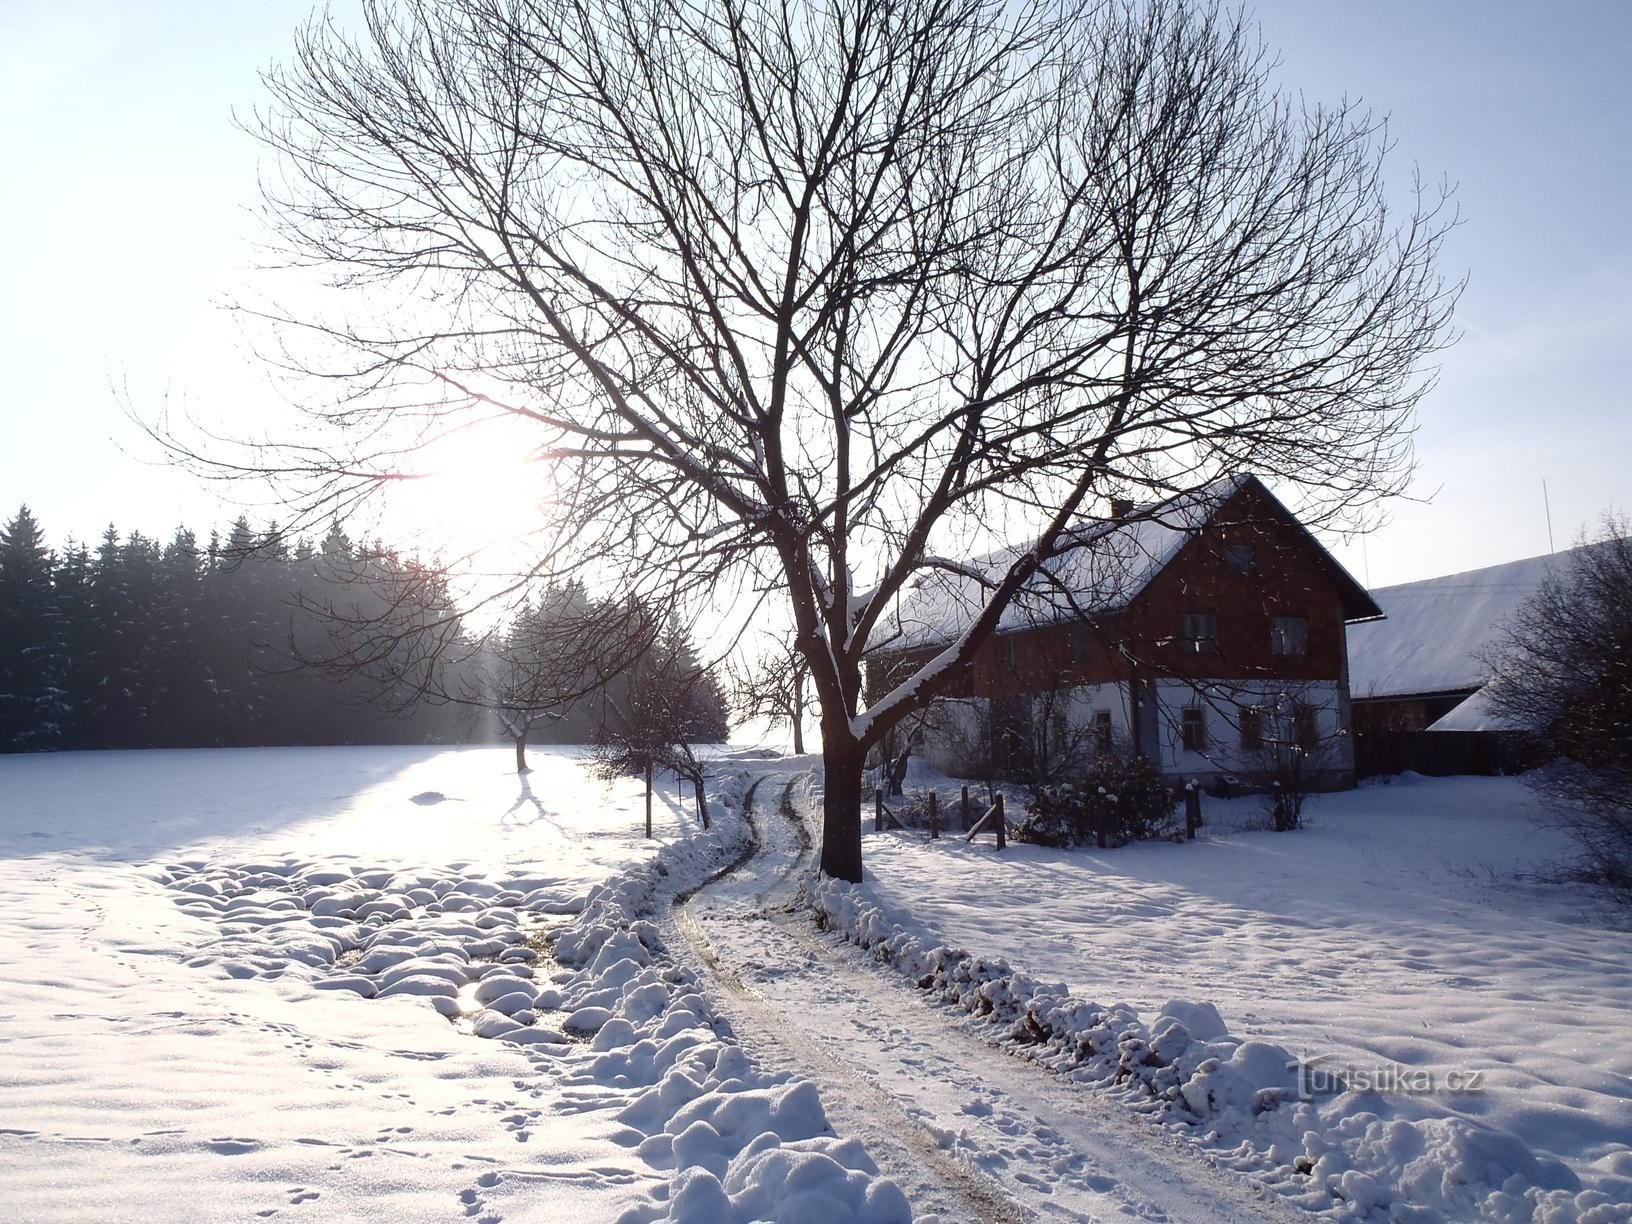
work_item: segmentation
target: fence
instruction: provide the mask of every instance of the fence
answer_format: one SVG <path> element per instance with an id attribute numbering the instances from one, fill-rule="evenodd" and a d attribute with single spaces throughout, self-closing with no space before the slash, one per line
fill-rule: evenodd
<path id="1" fill-rule="evenodd" d="M 962 786 L 958 812 L 961 832 L 969 842 L 983 832 L 992 832 L 995 836 L 995 849 L 1004 850 L 1007 844 L 1007 824 L 1004 813 L 1004 796 L 998 792 L 993 803 L 976 820 L 973 816 L 968 786 Z M 885 803 L 883 788 L 874 791 L 874 832 L 883 832 L 887 828 L 905 831 L 907 827 L 899 814 Z M 925 821 L 930 839 L 937 839 L 941 836 L 942 826 L 938 795 L 932 790 L 926 793 Z"/>

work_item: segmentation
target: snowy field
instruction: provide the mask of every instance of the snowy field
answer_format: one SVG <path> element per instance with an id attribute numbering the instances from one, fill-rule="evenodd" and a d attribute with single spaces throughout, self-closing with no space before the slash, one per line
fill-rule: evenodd
<path id="1" fill-rule="evenodd" d="M 868 884 L 858 893 L 829 885 L 825 904 L 836 926 L 976 1009 L 1033 1021 L 1028 1039 L 1054 1043 L 1075 1032 L 1081 1042 L 1066 1064 L 1088 1068 L 1104 1040 L 1108 1071 L 1143 1081 L 1226 1163 L 1264 1175 L 1306 1206 L 1356 1218 L 1632 1220 L 1632 938 L 1592 891 L 1539 881 L 1535 873 L 1568 851 L 1560 836 L 1537 827 L 1535 802 L 1514 779 L 1407 779 L 1311 800 L 1307 830 L 1291 834 L 1245 831 L 1261 820 L 1260 800 L 1208 801 L 1209 826 L 1197 843 L 1066 851 L 1011 844 L 1005 853 L 952 838 L 929 844 L 920 833 L 867 834 Z M 1307 1076 L 1315 1100 L 1302 1106 L 1277 1066 L 1283 1052 L 1314 1061 L 1323 1075 L 1359 1087 L 1366 1075 L 1387 1091 L 1332 1092 L 1333 1080 Z M 939 944 L 973 953 L 955 971 Z M 1266 1110 L 1265 1084 L 1290 1103 Z"/>
<path id="2" fill-rule="evenodd" d="M 362 748 L 64 754 L 0 759 L 0 1205 L 4 1220 L 251 1220 L 268 1218 L 434 1220 L 733 1220 L 791 1206 L 859 1219 L 904 1221 L 907 1204 L 855 1144 L 834 1139 L 810 1084 L 757 1072 L 715 1032 L 707 1004 L 664 959 L 643 916 L 667 880 L 701 874 L 729 855 L 741 826 L 729 803 L 743 771 L 720 766 L 716 831 L 704 836 L 669 788 L 657 803 L 657 839 L 643 839 L 640 784 L 590 782 L 569 752 L 533 750 L 531 776 L 518 780 L 507 749 Z"/>

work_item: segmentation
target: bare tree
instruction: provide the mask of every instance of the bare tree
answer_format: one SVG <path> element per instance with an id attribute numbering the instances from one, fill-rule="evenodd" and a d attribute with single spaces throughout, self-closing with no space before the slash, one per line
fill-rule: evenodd
<path id="1" fill-rule="evenodd" d="M 860 778 L 868 748 L 937 693 L 991 632 L 1014 595 L 1070 545 L 1069 527 L 1108 496 L 1193 489 L 1219 473 L 1252 470 L 1296 493 L 1307 522 L 1350 521 L 1407 480 L 1412 409 L 1431 380 L 1423 361 L 1445 341 L 1456 291 L 1435 270 L 1448 217 L 1443 190 L 1391 198 L 1382 181 L 1384 125 L 1349 104 L 1313 108 L 1274 91 L 1271 58 L 1238 16 L 1173 0 L 901 0 L 614 0 L 366 0 L 357 36 L 320 15 L 299 36 L 292 62 L 267 74 L 275 105 L 250 126 L 280 158 L 267 190 L 273 223 L 302 282 L 299 310 L 270 310 L 284 363 L 346 393 L 306 401 L 316 424 L 293 447 L 257 446 L 239 463 L 215 445 L 184 447 L 221 476 L 249 472 L 284 481 L 313 507 L 348 502 L 414 473 L 414 449 L 449 431 L 525 421 L 552 483 L 552 567 L 585 566 L 700 593 L 734 570 L 786 598 L 819 714 L 826 776 L 823 870 L 860 879 Z M 993 579 L 951 645 L 862 710 L 862 657 L 887 634 L 888 611 L 914 577 L 1017 534 L 1036 541 Z M 324 314 L 305 292 L 314 274 L 339 289 Z"/>
<path id="2" fill-rule="evenodd" d="M 1490 661 L 1495 677 L 1486 690 L 1491 710 L 1513 727 L 1527 729 L 1551 764 L 1531 776 L 1532 782 L 1555 801 L 1554 816 L 1574 836 L 1583 853 L 1585 875 L 1614 888 L 1620 897 L 1632 904 L 1632 521 L 1606 514 L 1596 539 L 1578 546 L 1513 618 Z"/>
<path id="3" fill-rule="evenodd" d="M 651 648 L 658 634 L 658 620 L 640 604 L 592 600 L 580 584 L 547 588 L 537 605 L 524 606 L 499 638 L 486 646 L 473 673 L 467 673 L 454 698 L 495 714 L 514 744 L 517 773 L 527 773 L 525 750 L 530 731 L 541 723 L 559 720 L 590 697 L 604 693 L 608 685 L 631 668 Z"/>
<path id="4" fill-rule="evenodd" d="M 771 726 L 784 725 L 791 727 L 793 752 L 798 756 L 804 753 L 803 725 L 807 703 L 806 691 L 809 679 L 809 662 L 791 639 L 784 639 L 749 663 L 732 670 L 732 706 L 744 718 L 766 720 Z"/>
<path id="5" fill-rule="evenodd" d="M 689 637 L 671 622 L 640 654 L 624 676 L 618 692 L 608 692 L 606 713 L 598 734 L 594 757 L 596 772 L 608 778 L 626 774 L 644 774 L 646 789 L 646 836 L 652 836 L 651 804 L 654 769 L 665 768 L 691 784 L 699 818 L 705 829 L 709 824 L 704 765 L 696 750 L 699 744 L 723 741 L 729 732 L 724 695 L 710 668 L 699 662 Z"/>

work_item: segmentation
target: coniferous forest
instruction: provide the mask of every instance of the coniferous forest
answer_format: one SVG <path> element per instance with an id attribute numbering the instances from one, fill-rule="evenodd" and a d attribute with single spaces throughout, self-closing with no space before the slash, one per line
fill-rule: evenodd
<path id="1" fill-rule="evenodd" d="M 320 542 L 288 538 L 274 524 L 257 531 L 241 516 L 224 538 L 179 528 L 166 543 L 110 525 L 94 548 L 71 540 L 58 552 L 49 547 L 43 528 L 25 505 L 0 530 L 0 753 L 71 749 L 468 742 L 524 737 L 536 742 L 592 742 L 626 719 L 638 666 L 604 663 L 606 682 L 578 683 L 586 663 L 569 646 L 584 624 L 628 619 L 617 600 L 594 601 L 577 585 L 551 589 L 484 638 L 464 634 L 442 574 L 377 542 L 359 547 L 336 524 Z M 726 737 L 725 699 L 711 670 L 699 665 L 689 635 L 672 628 L 635 649 L 642 662 L 687 677 L 679 687 L 684 735 L 697 743 Z M 455 642 L 433 677 L 420 660 L 404 668 L 395 657 L 348 665 L 348 625 L 387 637 L 405 625 L 436 625 L 436 638 Z M 422 655 L 424 644 L 413 641 L 401 653 Z"/>
<path id="2" fill-rule="evenodd" d="M 299 664 L 303 648 L 323 629 L 313 607 L 357 596 L 350 579 L 362 562 L 389 569 L 407 564 L 379 545 L 359 550 L 337 526 L 319 543 L 285 540 L 275 526 L 257 532 L 241 517 L 223 540 L 216 532 L 204 541 L 183 527 L 166 543 L 110 525 L 95 546 L 70 541 L 60 552 L 49 549 L 42 527 L 25 506 L 0 529 L 0 751 L 303 744 L 453 742 L 486 736 L 481 711 L 453 703 L 380 704 L 375 684 L 363 676 L 337 676 Z"/>

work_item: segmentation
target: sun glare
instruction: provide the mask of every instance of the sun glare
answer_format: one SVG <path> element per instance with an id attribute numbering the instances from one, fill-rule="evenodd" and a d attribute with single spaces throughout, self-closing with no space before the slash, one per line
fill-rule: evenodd
<path id="1" fill-rule="evenodd" d="M 549 492 L 549 465 L 530 459 L 523 448 L 503 445 L 497 436 L 475 431 L 439 441 L 421 452 L 415 470 L 425 474 L 393 488 L 393 510 L 407 535 L 404 541 L 416 552 L 439 555 L 450 561 L 465 557 L 492 559 L 503 556 L 538 527 Z"/>

